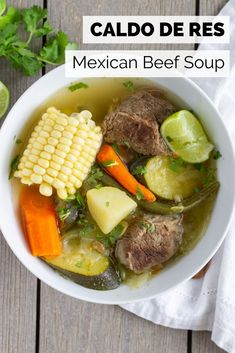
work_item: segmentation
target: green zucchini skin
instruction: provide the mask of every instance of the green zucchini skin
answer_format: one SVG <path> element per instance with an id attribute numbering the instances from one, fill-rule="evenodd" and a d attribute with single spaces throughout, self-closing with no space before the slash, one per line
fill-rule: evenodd
<path id="1" fill-rule="evenodd" d="M 67 278 L 76 283 L 83 286 L 84 287 L 95 290 L 111 290 L 116 288 L 120 286 L 121 282 L 121 277 L 119 272 L 115 265 L 110 259 L 110 263 L 107 269 L 102 273 L 98 275 L 92 276 L 86 276 L 81 274 L 66 270 L 51 263 L 50 264 L 50 260 L 46 260 L 46 263 L 60 274 L 66 278 Z"/>

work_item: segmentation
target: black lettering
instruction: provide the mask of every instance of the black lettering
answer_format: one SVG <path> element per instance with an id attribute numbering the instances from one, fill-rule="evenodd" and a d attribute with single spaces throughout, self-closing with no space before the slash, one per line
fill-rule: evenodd
<path id="1" fill-rule="evenodd" d="M 98 22 L 96 22 L 92 24 L 90 29 L 93 36 L 101 36 L 102 34 L 102 32 L 100 31 L 96 32 L 95 28 L 98 27 L 102 27 L 102 24 Z"/>
<path id="2" fill-rule="evenodd" d="M 160 36 L 169 36 L 172 32 L 172 28 L 171 24 L 170 24 L 166 22 L 161 22 L 160 25 Z"/>
<path id="3" fill-rule="evenodd" d="M 219 37 L 223 36 L 225 32 L 223 26 L 224 28 L 224 23 L 218 22 L 214 24 L 214 31 L 215 29 L 214 35 Z"/>
<path id="4" fill-rule="evenodd" d="M 153 66 L 153 60 L 152 56 L 144 56 L 144 68 L 149 69 L 151 69 Z"/>
<path id="5" fill-rule="evenodd" d="M 110 61 L 110 67 L 114 69 L 117 69 L 118 67 L 118 59 L 113 59 L 111 60 Z M 115 67 L 113 63 L 116 62 L 117 64 Z"/>
<path id="6" fill-rule="evenodd" d="M 108 35 L 115 36 L 115 32 L 112 26 L 112 23 L 110 22 L 108 22 L 105 28 L 103 35 L 105 37 Z"/>
<path id="7" fill-rule="evenodd" d="M 133 22 L 130 22 L 128 25 L 128 36 L 137 36 L 140 32 L 140 27 L 137 23 Z"/>
<path id="8" fill-rule="evenodd" d="M 177 37 L 182 36 L 180 37 L 184 36 L 183 29 L 183 23 L 181 22 L 177 22 L 175 23 L 174 24 L 174 36 L 179 36 Z"/>
<path id="9" fill-rule="evenodd" d="M 85 69 L 86 63 L 86 56 L 83 56 L 83 57 L 79 63 L 78 59 L 75 57 L 77 56 L 73 56 L 73 69 L 77 68 L 76 67 L 76 63 L 78 67 L 79 66 L 83 65 Z"/>
<path id="10" fill-rule="evenodd" d="M 97 63 L 95 59 L 89 59 L 87 63 L 87 66 L 92 69 L 96 68 L 97 64 Z"/>
<path id="11" fill-rule="evenodd" d="M 197 37 L 198 35 L 199 37 L 201 36 L 200 32 L 200 28 L 201 28 L 200 24 L 196 22 L 192 22 L 191 24 L 190 22 L 189 29 L 189 36 L 194 36 L 195 33 Z"/>
<path id="12" fill-rule="evenodd" d="M 193 56 L 187 56 L 185 57 L 185 61 L 188 65 L 189 63 L 189 66 L 184 65 L 185 68 L 188 69 L 192 68 L 193 66 L 193 62 L 189 61 L 193 59 Z"/>
<path id="13" fill-rule="evenodd" d="M 141 31 L 144 36 L 151 36 L 154 32 L 154 27 L 152 23 L 147 22 L 145 23 L 141 26 Z"/>
<path id="14" fill-rule="evenodd" d="M 203 25 L 203 36 L 208 36 L 206 37 L 213 36 L 212 29 L 212 24 L 213 26 L 212 22 L 204 22 Z"/>
<path id="15" fill-rule="evenodd" d="M 116 35 L 119 37 L 123 36 L 127 36 L 127 33 L 126 32 L 122 32 L 121 29 L 121 23 L 119 22 L 118 21 L 116 25 L 117 31 Z"/>

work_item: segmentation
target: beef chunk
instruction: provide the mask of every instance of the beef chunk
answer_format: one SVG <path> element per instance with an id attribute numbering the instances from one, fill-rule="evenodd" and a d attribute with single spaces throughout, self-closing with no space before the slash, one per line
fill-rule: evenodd
<path id="1" fill-rule="evenodd" d="M 182 241 L 183 229 L 182 223 L 183 215 L 146 215 L 139 218 L 133 224 L 129 226 L 125 234 L 117 243 L 115 251 L 115 255 L 119 259 L 121 263 L 134 272 L 139 273 L 149 269 L 168 260 L 177 252 Z"/>
<path id="2" fill-rule="evenodd" d="M 105 141 L 111 143 L 115 142 L 121 144 L 128 143 L 134 151 L 146 155 L 160 155 L 168 154 L 169 150 L 161 136 L 159 130 L 159 125 L 161 122 L 175 111 L 175 107 L 161 94 L 156 90 L 144 90 L 134 94 L 120 104 L 117 109 L 106 115 L 102 127 Z"/>

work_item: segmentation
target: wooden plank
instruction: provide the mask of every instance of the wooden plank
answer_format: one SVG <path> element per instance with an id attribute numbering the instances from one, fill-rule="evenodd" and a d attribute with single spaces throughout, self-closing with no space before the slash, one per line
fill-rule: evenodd
<path id="1" fill-rule="evenodd" d="M 7 245 L 1 233 L 0 235 L 0 256 L 1 260 L 0 273 L 0 312 L 1 316 L 0 325 L 0 352 L 5 353 L 31 353 L 35 351 L 36 317 L 36 285 L 37 281 L 35 277 L 20 264 Z M 37 77 L 31 78 L 26 78 L 20 73 L 12 69 L 6 61 L 1 59 L 0 62 L 0 78 L 7 86 L 10 90 L 11 94 L 11 106 L 28 87 L 34 82 Z M 42 5 L 43 0 L 31 1 L 8 1 L 8 4 L 20 7 L 26 7 L 35 4 Z"/>
<path id="2" fill-rule="evenodd" d="M 201 332 L 193 332 L 192 335 L 192 353 L 202 353 L 206 352 L 215 353 L 220 353 L 224 351 L 222 350 L 215 345 L 211 340 L 211 333 L 207 332 L 199 331 Z M 227 0 L 221 0 L 207 1 L 201 0 L 200 2 L 199 11 L 200 15 L 216 15 L 223 7 L 227 2 Z"/>
<path id="3" fill-rule="evenodd" d="M 194 331 L 192 335 L 192 353 L 220 353 L 225 352 L 225 351 L 216 346 L 211 340 L 211 332 L 201 331 L 196 332 Z"/>
<path id="4" fill-rule="evenodd" d="M 181 330 L 174 330 L 155 325 L 131 314 L 115 306 L 97 305 L 72 299 L 42 284 L 41 295 L 40 338 L 40 353 L 49 352 L 71 353 L 75 351 L 90 353 L 100 352 L 105 353 L 137 353 L 141 352 L 150 353 L 158 351 L 162 353 L 167 352 L 187 352 L 187 331 Z M 51 0 L 48 4 L 49 13 L 53 23 L 58 28 L 64 30 L 68 33 L 71 39 L 81 43 L 79 47 L 84 49 L 92 46 L 82 44 L 82 15 L 176 15 L 189 15 L 195 13 L 195 0 L 182 0 L 178 2 L 168 0 L 163 1 L 141 0 L 123 0 L 119 1 L 101 0 L 93 1 L 82 0 L 78 2 L 74 0 L 68 0 L 61 2 L 59 8 L 56 7 L 56 0 Z M 131 47 L 123 45 L 112 45 L 105 47 L 101 45 L 94 45 L 92 48 L 115 49 Z M 147 46 L 134 46 L 130 48 L 141 48 L 156 49 L 160 47 L 155 45 Z"/>
<path id="5" fill-rule="evenodd" d="M 41 309 L 41 329 L 40 352 L 51 352 L 70 353 L 74 352 L 85 353 L 141 353 L 143 352 L 148 353 L 159 352 L 163 353 L 174 352 L 186 352 L 186 331 L 167 329 L 137 317 L 116 306 L 98 305 L 84 302 L 69 298 L 44 285 L 42 286 Z"/>

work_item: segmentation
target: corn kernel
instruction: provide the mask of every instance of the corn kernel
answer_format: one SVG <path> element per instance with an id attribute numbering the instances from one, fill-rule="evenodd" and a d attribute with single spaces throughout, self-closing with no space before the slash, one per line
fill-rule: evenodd
<path id="1" fill-rule="evenodd" d="M 70 117 L 69 116 L 68 121 L 69 125 L 72 126 L 77 127 L 79 124 L 79 122 L 76 118 Z"/>
<path id="2" fill-rule="evenodd" d="M 35 165 L 33 169 L 33 170 L 36 174 L 43 175 L 45 174 L 46 170 L 38 165 Z"/>
<path id="3" fill-rule="evenodd" d="M 71 140 L 72 140 L 73 137 L 73 133 L 72 133 L 68 131 L 63 131 L 62 136 L 67 138 Z"/>
<path id="4" fill-rule="evenodd" d="M 50 176 L 47 174 L 43 176 L 42 179 L 47 183 L 51 185 L 54 179 Z"/>
<path id="5" fill-rule="evenodd" d="M 37 142 L 38 142 L 43 145 L 44 145 L 48 142 L 47 141 L 44 137 L 39 136 L 38 138 L 37 136 Z"/>
<path id="6" fill-rule="evenodd" d="M 55 150 L 55 147 L 48 144 L 44 146 L 44 150 L 49 153 L 53 154 Z"/>
<path id="7" fill-rule="evenodd" d="M 77 129 L 76 127 L 69 125 L 66 127 L 66 131 L 70 132 L 74 134 L 76 133 Z"/>
<path id="8" fill-rule="evenodd" d="M 34 155 L 32 154 L 31 156 L 30 154 L 28 158 L 31 162 L 36 163 L 38 158 Z"/>
<path id="9" fill-rule="evenodd" d="M 63 160 L 66 156 L 66 153 L 60 150 L 56 149 L 55 152 L 55 154 L 61 158 L 63 158 Z"/>
<path id="10" fill-rule="evenodd" d="M 41 151 L 35 148 L 32 148 L 31 153 L 36 156 L 39 156 L 41 152 Z"/>
<path id="11" fill-rule="evenodd" d="M 21 183 L 27 185 L 32 185 L 32 180 L 31 182 L 30 178 L 26 177 L 22 177 L 21 179 Z"/>
<path id="12" fill-rule="evenodd" d="M 58 143 L 58 139 L 56 139 L 52 137 L 51 136 L 48 140 L 48 144 L 54 146 L 56 146 Z"/>
<path id="13" fill-rule="evenodd" d="M 48 174 L 53 177 L 57 177 L 58 173 L 58 171 L 54 169 L 50 168 L 47 169 L 47 174 Z"/>
<path id="14" fill-rule="evenodd" d="M 66 160 L 64 162 L 64 166 L 68 167 L 69 168 L 73 168 L 73 163 L 70 162 Z"/>
<path id="15" fill-rule="evenodd" d="M 37 184 L 41 184 L 42 182 L 42 176 L 35 173 L 32 173 L 30 178 L 33 183 Z"/>
<path id="16" fill-rule="evenodd" d="M 38 161 L 39 166 L 40 166 L 46 169 L 49 167 L 49 161 L 45 159 L 40 158 Z"/>
<path id="17" fill-rule="evenodd" d="M 60 138 L 60 143 L 65 144 L 63 145 L 71 146 L 72 145 L 72 141 L 67 138 L 63 137 Z"/>
<path id="18" fill-rule="evenodd" d="M 40 185 L 39 189 L 40 193 L 45 196 L 49 197 L 53 194 L 53 190 L 51 186 L 48 184 L 44 182 Z"/>
<path id="19" fill-rule="evenodd" d="M 68 192 L 70 195 L 74 195 L 76 192 L 76 188 L 72 187 L 68 189 Z"/>
<path id="20" fill-rule="evenodd" d="M 66 158 L 66 161 L 68 161 L 72 163 L 75 163 L 77 159 L 75 156 L 70 153 L 69 153 Z"/>
<path id="21" fill-rule="evenodd" d="M 51 136 L 54 138 L 59 139 L 61 136 L 61 132 L 60 132 L 56 130 L 54 130 L 53 132 L 52 130 Z"/>
<path id="22" fill-rule="evenodd" d="M 57 194 L 59 198 L 63 200 L 67 199 L 68 195 L 67 191 L 65 190 L 67 189 L 59 189 L 58 191 L 57 189 Z"/>
<path id="23" fill-rule="evenodd" d="M 32 171 L 30 169 L 24 168 L 22 171 L 22 175 L 28 177 L 32 174 Z"/>
<path id="24" fill-rule="evenodd" d="M 64 159 L 54 154 L 52 157 L 52 160 L 57 163 L 61 165 L 64 163 Z"/>
<path id="25" fill-rule="evenodd" d="M 67 119 L 61 116 L 58 116 L 57 120 L 57 124 L 64 125 L 62 126 L 67 126 L 68 124 L 68 120 L 70 119 Z"/>
<path id="26" fill-rule="evenodd" d="M 43 159 L 50 160 L 51 158 L 51 154 L 47 152 L 43 151 L 40 153 L 40 157 L 45 158 Z"/>
<path id="27" fill-rule="evenodd" d="M 80 116 L 81 116 L 87 120 L 90 120 L 92 117 L 92 113 L 91 112 L 87 110 L 84 110 L 80 112 Z"/>
<path id="28" fill-rule="evenodd" d="M 62 180 L 56 179 L 55 179 L 52 184 L 54 188 L 55 187 L 58 191 L 58 189 L 62 189 L 66 187 L 65 186 L 64 182 L 60 181 Z"/>
<path id="29" fill-rule="evenodd" d="M 54 125 L 54 129 L 59 131 L 60 132 L 64 131 L 64 127 L 62 125 L 56 124 Z"/>
<path id="30" fill-rule="evenodd" d="M 62 172 L 67 175 L 71 174 L 72 171 L 71 168 L 70 168 L 63 166 L 61 168 L 61 172 Z"/>
<path id="31" fill-rule="evenodd" d="M 50 167 L 54 169 L 59 171 L 61 167 L 60 164 L 56 163 L 52 161 L 50 163 Z"/>
<path id="32" fill-rule="evenodd" d="M 64 173 L 59 173 L 57 177 L 58 179 L 64 182 L 66 182 L 68 179 L 68 175 L 62 174 Z"/>
<path id="33" fill-rule="evenodd" d="M 59 143 L 57 146 L 57 148 L 63 152 L 68 153 L 70 149 L 70 147 L 66 145 Z"/>

